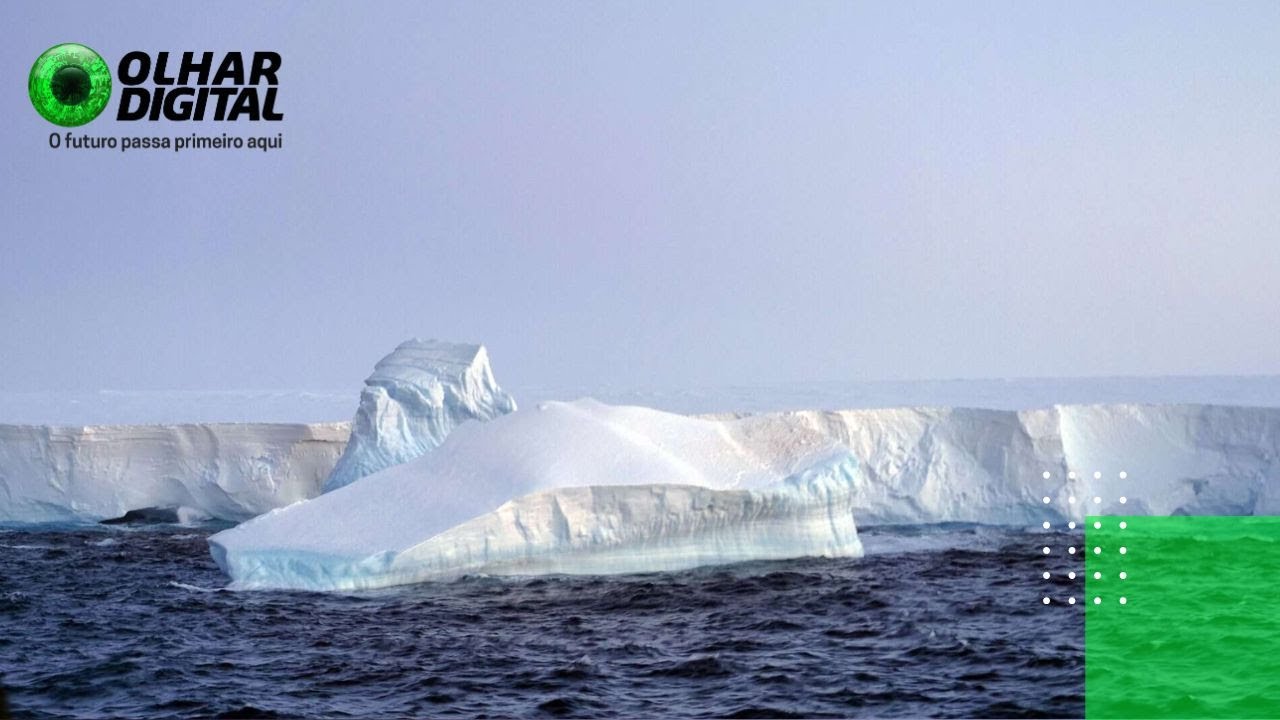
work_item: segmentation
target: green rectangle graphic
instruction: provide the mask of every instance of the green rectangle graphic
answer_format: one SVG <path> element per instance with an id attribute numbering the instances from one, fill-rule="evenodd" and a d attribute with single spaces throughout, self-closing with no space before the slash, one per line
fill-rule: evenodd
<path id="1" fill-rule="evenodd" d="M 1086 518 L 1085 609 L 1086 718 L 1280 718 L 1280 517 L 1195 517 L 1099 516 Z"/>

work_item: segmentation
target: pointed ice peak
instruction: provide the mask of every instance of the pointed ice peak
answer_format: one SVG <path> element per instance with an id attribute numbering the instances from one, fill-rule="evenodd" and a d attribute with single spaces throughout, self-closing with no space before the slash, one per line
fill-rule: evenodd
<path id="1" fill-rule="evenodd" d="M 353 423 L 352 436 L 345 452 L 325 484 L 325 492 L 344 486 L 376 471 L 414 459 L 431 451 L 458 425 L 470 419 L 486 420 L 515 411 L 515 400 L 497 385 L 484 345 L 413 339 L 402 343 L 376 364 L 373 374 L 367 379 Z"/>

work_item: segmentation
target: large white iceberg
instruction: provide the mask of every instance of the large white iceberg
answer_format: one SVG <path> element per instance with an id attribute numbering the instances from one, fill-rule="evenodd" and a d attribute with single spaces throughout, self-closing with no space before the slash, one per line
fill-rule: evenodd
<path id="1" fill-rule="evenodd" d="M 469 419 L 486 420 L 515 411 L 515 400 L 497 385 L 484 346 L 417 339 L 404 342 L 376 364 L 373 374 L 365 381 L 348 446 L 324 485 L 326 492 L 342 487 L 379 470 L 417 458 L 436 448 L 455 427 Z"/>
<path id="2" fill-rule="evenodd" d="M 240 521 L 320 494 L 324 487 L 338 487 L 369 472 L 419 456 L 434 447 L 457 425 L 469 419 L 485 419 L 512 411 L 516 404 L 495 382 L 484 347 L 414 339 L 403 344 L 378 364 L 361 397 L 354 439 L 351 423 L 200 423 L 136 425 L 0 425 L 0 524 L 92 522 L 121 517 L 134 510 L 168 510 L 168 515 Z M 230 394 L 234 399 L 253 399 L 252 395 Z"/>
<path id="3" fill-rule="evenodd" d="M 804 424 L 764 422 L 755 418 L 724 421 L 698 419 L 635 407 L 613 407 L 585 400 L 572 403 L 550 403 L 488 422 L 459 426 L 437 450 L 415 461 L 394 466 L 315 499 L 266 514 L 210 538 L 213 557 L 238 587 L 328 590 L 378 587 L 465 574 L 604 573 L 670 570 L 742 560 L 861 555 L 852 509 L 858 462 L 845 447 Z"/>
<path id="4" fill-rule="evenodd" d="M 777 413 L 753 416 L 754 427 L 795 426 L 844 446 L 860 462 L 851 502 L 858 525 L 960 521 L 999 524 L 1020 524 L 1079 517 L 1088 512 L 1148 512 L 1158 514 L 1280 514 L 1280 409 L 1197 405 L 1097 405 L 1006 411 L 954 408 L 923 408 Z M 345 444 L 350 427 L 344 422 L 303 425 L 217 424 L 76 427 L 0 425 L 0 523 L 95 522 L 145 508 L 189 508 L 220 519 L 239 521 L 318 494 Z M 516 496 L 519 486 L 507 493 L 495 492 L 487 511 Z"/>
<path id="5" fill-rule="evenodd" d="M 1088 514 L 1222 514 L 1267 515 L 1280 513 L 1280 408 L 1197 405 L 1118 405 L 1066 405 L 1017 412 L 960 408 L 859 410 L 838 412 L 809 411 L 758 416 L 764 421 L 810 427 L 847 446 L 860 463 L 861 473 L 854 501 L 855 516 L 861 526 L 900 523 L 974 522 L 992 524 L 1023 524 L 1081 518 Z"/>
<path id="6" fill-rule="evenodd" d="M 186 507 L 185 517 L 207 516 L 236 522 L 316 495 L 344 447 L 348 433 L 347 423 L 310 424 L 223 424 L 80 426 L 75 427 L 0 425 L 0 523 L 43 523 L 94 522 L 124 516 L 129 511 L 155 508 L 175 511 Z"/>
<path id="7" fill-rule="evenodd" d="M 549 404 L 486 423 L 461 426 L 436 452 L 319 498 L 268 514 L 210 538 L 214 557 L 239 588 L 351 589 L 412 582 L 467 573 L 593 573 L 665 570 L 741 560 L 860 554 L 855 524 L 967 522 L 1017 525 L 1082 518 L 1089 514 L 1275 514 L 1280 511 L 1280 409 L 1176 405 L 1066 406 L 1017 412 L 969 409 L 903 409 L 832 412 L 811 411 L 703 419 L 583 401 Z"/>

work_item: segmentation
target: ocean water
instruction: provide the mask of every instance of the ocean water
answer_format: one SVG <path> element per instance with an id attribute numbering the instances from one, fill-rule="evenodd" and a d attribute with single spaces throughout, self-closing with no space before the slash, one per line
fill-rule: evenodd
<path id="1" fill-rule="evenodd" d="M 1083 717 L 1084 711 L 1084 608 L 1062 600 L 1084 597 L 1084 587 L 1064 576 L 1077 560 L 1038 552 L 1043 545 L 1081 545 L 1083 540 L 1028 530 L 975 527 L 862 528 L 867 558 L 756 563 L 678 573 L 612 577 L 474 578 L 350 595 L 230 591 L 209 556 L 205 538 L 217 528 L 144 525 L 0 531 L 0 687 L 16 717 L 286 716 L 290 717 L 531 716 Z M 1280 376 L 1267 377 L 1115 378 L 819 383 L 645 391 L 602 388 L 511 388 L 521 404 L 583 396 L 691 413 L 934 405 L 1018 408 L 1092 402 L 1187 402 L 1280 406 Z M 57 424 L 348 420 L 356 407 L 358 387 L 332 392 L 204 392 L 0 393 L 0 422 Z"/>
<path id="2" fill-rule="evenodd" d="M 229 591 L 207 552 L 206 537 L 217 528 L 146 525 L 72 529 L 0 530 L 0 678 L 16 717 L 296 716 L 319 717 L 461 716 L 866 717 L 1082 717 L 1084 712 L 1084 627 L 1082 607 L 1041 603 L 1042 596 L 1079 594 L 1082 589 L 1064 576 L 1076 560 L 1038 555 L 1047 533 L 975 526 L 866 529 L 867 558 L 754 563 L 676 573 L 604 577 L 474 578 L 349 594 Z"/>
<path id="3" fill-rule="evenodd" d="M 1102 550 L 1087 557 L 1086 588 L 1087 715 L 1096 718 L 1179 717 L 1236 719 L 1280 717 L 1280 591 L 1274 572 L 1280 565 L 1280 516 L 1114 516 L 1095 519 L 1099 526 L 1087 529 L 1087 544 Z"/>

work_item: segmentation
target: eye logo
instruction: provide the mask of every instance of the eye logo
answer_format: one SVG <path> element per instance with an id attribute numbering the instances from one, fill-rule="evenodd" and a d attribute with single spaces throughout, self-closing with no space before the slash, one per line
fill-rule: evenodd
<path id="1" fill-rule="evenodd" d="M 67 43 L 48 48 L 34 63 L 29 76 L 29 95 L 34 107 L 47 120 L 62 127 L 74 127 L 86 124 L 96 118 L 106 106 L 110 98 L 112 89 L 111 73 L 105 61 L 92 49 L 80 44 Z"/>

